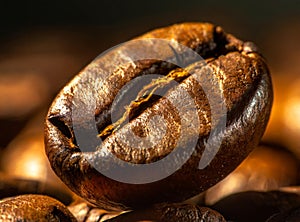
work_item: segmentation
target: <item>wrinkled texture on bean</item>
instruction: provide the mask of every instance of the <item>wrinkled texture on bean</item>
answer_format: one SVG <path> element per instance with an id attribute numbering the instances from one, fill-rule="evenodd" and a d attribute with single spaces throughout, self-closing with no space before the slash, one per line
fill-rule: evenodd
<path id="1" fill-rule="evenodd" d="M 238 165 L 258 143 L 264 131 L 268 120 L 272 102 L 272 87 L 268 69 L 264 60 L 253 43 L 243 42 L 224 32 L 220 27 L 205 23 L 185 23 L 154 30 L 136 39 L 159 38 L 177 42 L 194 50 L 205 59 L 207 65 L 203 67 L 203 61 L 191 61 L 188 56 L 182 55 L 173 48 L 161 50 L 158 45 L 151 44 L 151 40 L 146 40 L 152 46 L 150 50 L 143 45 L 136 46 L 126 45 L 114 49 L 104 56 L 94 61 L 75 77 L 59 94 L 54 101 L 48 113 L 45 126 L 45 135 L 46 153 L 55 172 L 73 191 L 92 203 L 104 209 L 119 210 L 144 207 L 156 203 L 182 201 L 207 189 L 218 182 L 235 169 Z M 200 75 L 203 84 L 211 85 L 211 79 L 216 77 L 218 84 L 210 90 L 222 90 L 227 110 L 227 117 L 226 128 L 214 135 L 212 141 L 216 144 L 222 139 L 221 147 L 215 157 L 205 169 L 198 169 L 198 164 L 202 156 L 206 141 L 211 132 L 211 108 L 218 105 L 216 100 L 209 101 L 203 89 L 192 76 L 187 75 L 180 79 L 179 86 L 169 89 L 164 97 L 156 98 L 150 103 L 146 103 L 146 108 L 139 107 L 130 122 L 121 126 L 121 130 L 114 131 L 115 125 L 105 133 L 102 145 L 98 146 L 96 137 L 90 137 L 90 147 L 84 147 L 90 153 L 83 153 L 79 148 L 74 135 L 72 117 L 72 101 L 74 97 L 74 91 L 86 87 L 90 89 L 98 88 L 95 84 L 96 80 L 102 82 L 102 89 L 97 91 L 95 118 L 100 137 L 102 130 L 110 126 L 111 105 L 117 94 L 124 85 L 138 76 L 150 74 L 161 74 L 166 75 L 173 71 L 177 77 L 183 73 L 193 70 Z M 178 170 L 167 178 L 156 182 L 145 184 L 126 184 L 106 177 L 94 169 L 90 162 L 100 166 L 109 168 L 111 163 L 105 163 L 105 153 L 100 152 L 104 146 L 120 159 L 134 163 L 151 163 L 163 158 L 171 152 L 176 142 L 180 125 L 180 118 L 172 105 L 165 98 L 171 94 L 179 101 L 183 101 L 182 95 L 177 91 L 180 87 L 186 90 L 194 100 L 198 111 L 200 126 L 198 135 L 188 132 L 183 132 L 186 143 L 195 136 L 199 138 L 195 151 L 189 160 Z M 142 148 L 138 150 L 125 145 L 120 145 L 120 140 L 129 140 L 122 133 L 132 129 L 140 136 L 144 136 L 146 123 L 154 114 L 164 117 L 168 129 L 166 135 L 158 145 L 153 149 Z M 179 68 L 172 64 L 151 59 L 147 60 L 133 61 L 126 53 L 127 49 L 143 51 L 151 50 L 161 58 L 171 59 L 182 58 L 187 67 Z M 85 109 L 81 112 L 82 120 L 77 123 L 87 133 L 92 126 L 84 122 Z M 83 108 L 87 101 L 83 100 L 78 103 Z M 213 77 L 206 72 L 204 67 L 212 71 Z M 130 61 L 124 66 L 117 66 L 125 61 Z M 108 72 L 99 73 L 99 67 Z M 161 172 L 147 172 L 152 175 Z M 89 99 L 88 95 L 83 92 L 84 96 Z M 190 119 L 190 124 L 195 120 Z M 157 126 L 158 132 L 161 126 Z M 159 169 L 163 171 L 169 169 Z"/>

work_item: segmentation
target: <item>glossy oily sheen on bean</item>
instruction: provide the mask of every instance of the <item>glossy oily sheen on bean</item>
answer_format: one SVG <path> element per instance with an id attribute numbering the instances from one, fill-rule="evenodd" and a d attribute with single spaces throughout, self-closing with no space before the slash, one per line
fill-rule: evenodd
<path id="1" fill-rule="evenodd" d="M 99 207 L 112 210 L 123 210 L 148 206 L 155 203 L 183 201 L 207 189 L 221 180 L 238 166 L 238 165 L 258 143 L 263 133 L 268 120 L 272 102 L 272 88 L 268 68 L 264 60 L 253 43 L 242 41 L 224 32 L 222 28 L 208 23 L 183 23 L 151 31 L 135 39 L 145 41 L 135 47 L 130 43 L 114 48 L 105 55 L 96 59 L 78 74 L 70 83 L 65 86 L 53 102 L 47 115 L 45 126 L 45 135 L 46 153 L 55 172 L 74 192 Z M 129 162 L 140 166 L 155 163 L 161 160 L 166 166 L 140 174 L 127 174 L 139 181 L 139 177 L 153 177 L 169 172 L 171 168 L 188 155 L 188 160 L 173 173 L 159 180 L 146 183 L 129 183 L 115 180 L 104 175 L 101 170 L 113 170 L 115 162 L 108 158 L 108 152 L 117 158 L 116 162 Z M 159 73 L 160 77 L 140 88 L 136 83 L 133 88 L 138 96 L 134 97 L 128 108 L 125 97 L 118 97 L 118 93 L 131 82 L 137 81 L 137 77 L 143 77 Z M 129 145 L 131 140 L 130 132 L 142 139 L 150 135 L 151 142 L 159 141 L 154 147 L 141 146 L 139 150 Z M 134 60 L 128 50 L 136 53 L 141 51 L 147 54 L 149 50 L 153 55 L 157 55 L 161 60 L 150 59 Z M 193 50 L 203 58 L 199 60 L 189 54 L 185 54 L 180 47 L 171 45 L 173 41 Z M 213 159 L 203 168 L 198 167 L 205 153 L 212 153 L 217 150 Z M 160 97 L 145 93 L 147 88 L 158 89 L 161 84 L 164 94 Z M 170 47 L 160 48 L 153 39 L 162 39 L 170 41 Z M 92 111 L 92 123 L 86 120 L 90 109 L 90 100 L 95 100 L 96 107 Z M 196 117 L 189 114 L 192 109 L 189 105 L 183 105 L 190 97 L 196 109 Z M 161 116 L 165 123 L 157 121 L 155 126 L 149 127 L 149 121 L 154 116 Z M 184 150 L 171 161 L 165 161 L 176 148 Z M 181 114 L 167 98 L 173 98 L 186 116 L 182 118 Z M 223 128 L 217 128 L 220 122 L 214 123 L 216 116 L 226 121 Z M 86 144 L 82 144 L 76 133 L 80 131 L 86 138 Z M 116 99 L 121 105 L 113 115 L 113 104 Z M 191 157 L 186 153 L 189 146 L 194 149 Z M 179 61 L 183 66 L 179 67 L 170 62 L 164 61 Z M 223 104 L 215 97 L 221 91 Z M 121 120 L 125 115 L 129 116 L 128 123 Z M 92 128 L 97 128 L 98 136 L 92 134 Z M 111 121 L 110 117 L 117 116 L 117 122 Z M 165 136 L 160 139 L 160 133 L 165 129 Z M 76 100 L 75 95 L 79 91 L 80 100 Z M 220 106 L 225 107 L 226 112 L 222 114 Z M 177 81 L 178 85 L 171 85 L 171 80 Z M 119 169 L 118 173 L 122 176 L 127 175 Z M 184 128 L 184 122 L 192 127 Z M 153 127 L 158 133 L 150 133 Z M 76 122 L 72 121 L 73 116 L 77 117 Z M 103 140 L 99 146 L 99 136 Z M 179 138 L 184 142 L 177 144 Z M 193 126 L 197 126 L 199 120 L 198 127 L 193 131 Z M 195 144 L 189 144 L 196 138 Z"/>

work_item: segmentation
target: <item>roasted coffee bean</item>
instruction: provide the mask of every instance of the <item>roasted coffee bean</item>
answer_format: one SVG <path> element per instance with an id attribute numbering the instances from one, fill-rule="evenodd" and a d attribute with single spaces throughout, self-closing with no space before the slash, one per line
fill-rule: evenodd
<path id="1" fill-rule="evenodd" d="M 272 87 L 268 69 L 264 60 L 253 43 L 243 42 L 224 32 L 220 27 L 205 23 L 183 23 L 155 30 L 113 49 L 91 63 L 62 90 L 54 101 L 48 112 L 45 125 L 45 136 L 46 152 L 54 171 L 74 192 L 101 208 L 115 210 L 124 210 L 132 208 L 140 208 L 157 203 L 182 201 L 207 189 L 222 179 L 237 167 L 240 163 L 258 143 L 264 131 L 270 112 L 272 100 Z M 147 171 L 127 172 L 127 163 L 138 169 L 159 162 L 164 167 L 157 167 Z M 105 175 L 102 170 L 116 174 L 123 178 L 130 178 L 135 182 L 128 182 Z M 132 145 L 133 136 L 140 138 L 142 142 L 138 143 L 138 149 Z M 202 59 L 184 50 L 182 46 L 187 47 L 199 54 Z M 156 39 L 168 41 L 168 47 L 163 47 Z M 153 115 L 163 117 L 151 125 Z M 138 77 L 148 78 L 146 83 L 140 84 Z M 154 181 L 143 182 L 145 178 L 161 178 Z M 138 60 L 135 55 L 143 55 Z M 196 116 L 191 115 L 195 109 Z M 174 168 L 176 172 L 168 173 Z M 150 74 L 160 74 L 154 77 Z"/>
<path id="2" fill-rule="evenodd" d="M 222 214 L 227 220 L 232 221 L 241 221 L 246 222 L 261 221 L 265 221 L 269 218 L 275 214 L 283 214 L 296 208 L 300 206 L 300 196 L 294 193 L 290 193 L 277 191 L 264 192 L 250 191 L 245 192 L 233 194 L 219 201 L 215 204 L 210 207 L 215 210 L 216 210 Z"/>
<path id="3" fill-rule="evenodd" d="M 51 168 L 47 157 L 44 150 L 43 121 L 45 117 L 45 111 L 43 111 L 30 120 L 19 134 L 3 151 L 0 156 L 0 198 L 14 196 L 22 194 L 44 194 L 55 198 L 66 204 L 70 204 L 72 201 L 72 193 L 56 175 Z"/>
<path id="4" fill-rule="evenodd" d="M 56 222 L 76 222 L 75 218 L 63 204 L 56 200 L 47 196 L 37 195 L 23 195 L 21 196 L 13 197 L 5 199 L 0 202 L 0 221 L 34 221 L 47 222 L 51 221 Z"/>
<path id="5" fill-rule="evenodd" d="M 286 212 L 279 213 L 275 214 L 269 218 L 266 222 L 298 222 L 300 217 L 300 207 L 293 209 Z"/>
<path id="6" fill-rule="evenodd" d="M 72 199 L 71 192 L 66 190 L 59 189 L 58 187 L 54 186 L 51 184 L 43 182 L 36 180 L 20 178 L 5 174 L 0 172 L 0 199 L 19 195 L 26 194 L 41 194 L 45 195 L 50 196 L 58 200 L 67 205 L 71 203 Z"/>
<path id="7" fill-rule="evenodd" d="M 288 152 L 285 148 L 273 145 L 261 144 L 255 148 L 247 158 L 231 173 L 223 180 L 214 186 L 208 189 L 205 193 L 205 204 L 211 205 L 223 198 L 231 194 L 247 191 L 265 191 L 276 190 L 284 186 L 289 186 L 297 184 L 299 180 L 299 174 L 300 166 L 298 160 L 292 153 Z"/>
<path id="8" fill-rule="evenodd" d="M 134 211 L 122 214 L 111 219 L 107 220 L 107 222 L 137 222 L 141 221 L 170 222 L 185 222 L 189 221 L 198 222 L 224 222 L 226 221 L 223 216 L 216 211 L 206 207 L 200 207 L 195 205 L 185 204 L 159 204 L 147 209 Z"/>
<path id="9" fill-rule="evenodd" d="M 68 208 L 70 211 L 74 216 L 78 222 L 100 222 L 105 221 L 116 216 L 120 214 L 120 213 L 105 211 L 107 210 L 100 209 L 87 202 L 83 200 L 75 200 Z"/>

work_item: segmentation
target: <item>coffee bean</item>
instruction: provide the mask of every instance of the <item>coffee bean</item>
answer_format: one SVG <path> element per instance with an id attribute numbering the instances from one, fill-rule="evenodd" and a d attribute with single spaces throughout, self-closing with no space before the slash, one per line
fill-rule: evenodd
<path id="1" fill-rule="evenodd" d="M 77 200 L 75 200 L 68 208 L 70 211 L 74 216 L 78 222 L 100 222 L 105 221 L 109 219 L 118 215 L 119 215 L 119 213 L 113 212 L 109 212 L 105 210 L 101 209 L 98 208 L 81 199 Z"/>
<path id="2" fill-rule="evenodd" d="M 223 198 L 231 194 L 247 191 L 265 191 L 276 190 L 284 186 L 296 185 L 299 180 L 299 164 L 297 158 L 285 148 L 269 144 L 261 144 L 255 148 L 247 158 L 231 173 L 224 179 L 214 186 L 208 189 L 205 193 L 205 204 L 211 205 Z"/>
<path id="3" fill-rule="evenodd" d="M 280 213 L 277 213 L 271 216 L 266 222 L 281 222 L 286 221 L 291 222 L 295 222 L 299 221 L 300 215 L 300 207 L 284 212 Z"/>
<path id="4" fill-rule="evenodd" d="M 239 164 L 258 143 L 264 131 L 270 112 L 272 100 L 272 87 L 268 69 L 264 59 L 252 43 L 245 43 L 226 33 L 219 27 L 206 23 L 183 23 L 155 30 L 113 49 L 96 59 L 74 78 L 58 95 L 51 106 L 47 115 L 45 127 L 45 136 L 46 152 L 54 171 L 74 192 L 101 208 L 113 210 L 125 210 L 131 208 L 140 208 L 157 203 L 182 201 L 211 187 L 235 169 Z M 193 53 L 184 48 L 192 49 Z"/>
<path id="5" fill-rule="evenodd" d="M 296 208 L 299 208 L 300 204 L 300 196 L 294 193 L 290 193 L 277 191 L 263 192 L 252 191 L 243 192 L 234 194 L 224 198 L 215 204 L 210 207 L 215 210 L 216 210 L 222 214 L 227 220 L 234 221 L 243 221 L 247 222 L 254 221 L 265 221 L 269 218 L 275 214 L 283 214 Z"/>
<path id="6" fill-rule="evenodd" d="M 27 123 L 25 128 L 21 132 L 3 151 L 0 156 L 0 198 L 14 196 L 22 194 L 42 194 L 51 196 L 59 200 L 65 204 L 69 204 L 72 200 L 70 191 L 67 187 L 56 175 L 52 170 L 44 150 L 43 121 L 45 117 L 45 111 L 38 114 Z"/>
<path id="7" fill-rule="evenodd" d="M 72 198 L 71 193 L 69 190 L 63 190 L 51 184 L 36 180 L 20 178 L 11 176 L 12 175 L 1 173 L 0 171 L 0 199 L 4 198 L 11 197 L 18 195 L 27 194 L 40 194 L 47 195 L 51 197 L 55 198 L 65 204 L 69 204 L 72 202 Z"/>
<path id="8" fill-rule="evenodd" d="M 195 205 L 185 204 L 159 204 L 147 209 L 139 210 L 121 214 L 121 215 L 111 219 L 107 220 L 107 222 L 130 222 L 147 221 L 166 222 L 164 221 L 173 222 L 185 222 L 189 221 L 198 222 L 224 222 L 226 221 L 223 216 L 216 211 L 206 207 L 200 207 Z"/>
<path id="9" fill-rule="evenodd" d="M 0 202 L 0 221 L 38 221 L 45 222 L 50 221 L 57 222 L 61 221 L 62 222 L 71 222 L 69 221 L 75 222 L 76 220 L 74 217 L 64 205 L 58 201 L 52 198 L 46 196 L 38 195 L 20 195 L 22 196 L 13 197 L 5 199 Z"/>

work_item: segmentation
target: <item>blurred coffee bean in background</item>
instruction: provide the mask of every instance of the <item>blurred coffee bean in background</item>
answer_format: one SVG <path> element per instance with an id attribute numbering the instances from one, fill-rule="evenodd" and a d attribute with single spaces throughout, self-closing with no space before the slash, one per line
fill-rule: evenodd
<path id="1" fill-rule="evenodd" d="M 248 191 L 246 192 L 236 193 L 222 199 L 213 205 L 212 208 L 218 211 L 229 221 L 241 221 L 246 222 L 261 221 L 265 221 L 269 218 L 277 214 L 284 214 L 293 210 L 300 206 L 300 196 L 296 194 L 292 193 L 288 193 L 277 191 L 264 192 L 252 191 Z"/>
<path id="2" fill-rule="evenodd" d="M 5 118 L 12 118 L 21 116 L 25 116 L 31 113 L 38 108 L 42 106 L 45 102 L 49 98 L 48 85 L 45 80 L 44 80 L 38 75 L 27 73 L 11 73 L 4 75 L 0 75 L 0 117 Z"/>
<path id="3" fill-rule="evenodd" d="M 279 213 L 277 213 L 270 217 L 266 222 L 280 222 L 284 221 L 293 222 L 298 222 L 300 217 L 300 208 L 296 208 L 285 212 Z"/>
<path id="4" fill-rule="evenodd" d="M 263 139 L 270 142 L 280 144 L 286 147 L 298 156 L 298 160 L 300 157 L 300 79 L 300 45 L 298 42 L 300 38 L 300 24 L 295 19 L 291 19 L 288 21 L 279 23 L 278 28 L 274 28 L 270 33 L 266 34 L 266 48 L 270 54 L 268 58 L 271 68 L 274 90 L 274 102 L 269 123 Z"/>
<path id="5" fill-rule="evenodd" d="M 95 56 L 91 51 L 88 45 L 89 41 L 84 39 L 84 35 L 77 35 L 64 30 L 53 30 L 44 29 L 40 30 L 30 30 L 10 39 L 0 51 L 0 132 L 0 147 L 5 147 L 10 141 L 25 125 L 29 119 L 42 109 L 46 110 L 59 89 L 76 73 Z"/>
<path id="6" fill-rule="evenodd" d="M 204 199 L 206 204 L 211 205 L 223 198 L 231 194 L 247 191 L 264 191 L 277 190 L 281 187 L 299 184 L 300 173 L 300 166 L 299 162 L 295 156 L 281 147 L 277 147 L 268 145 L 260 145 L 252 151 L 250 155 L 230 174 L 223 180 L 206 191 Z"/>
<path id="7" fill-rule="evenodd" d="M 65 204 L 69 204 L 72 200 L 73 194 L 55 174 L 52 170 L 47 157 L 44 151 L 43 120 L 45 115 L 45 111 L 43 111 L 29 121 L 25 127 L 20 133 L 3 151 L 0 157 L 0 174 L 1 172 L 0 185 L 2 183 L 0 197 L 5 197 L 14 196 L 20 194 L 28 194 L 33 193 L 46 194 L 57 198 Z"/>

